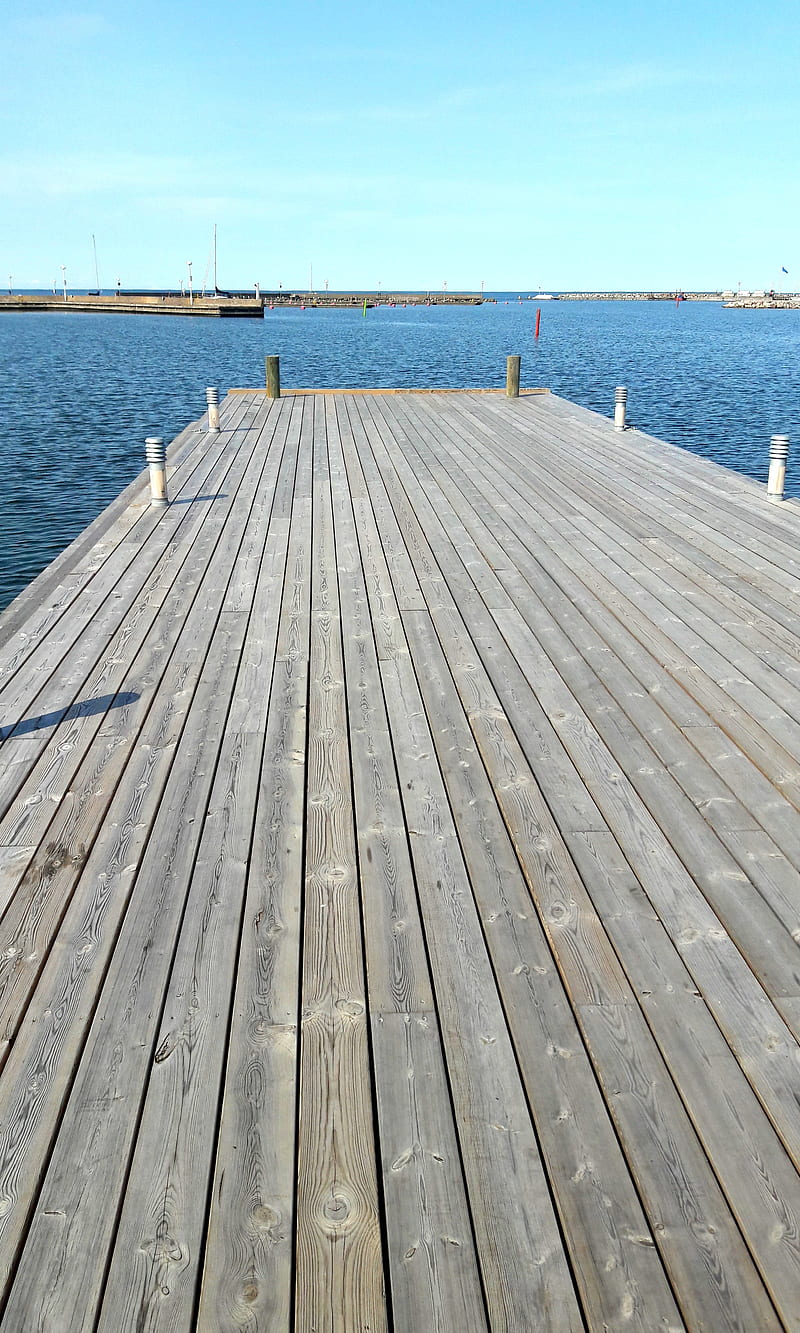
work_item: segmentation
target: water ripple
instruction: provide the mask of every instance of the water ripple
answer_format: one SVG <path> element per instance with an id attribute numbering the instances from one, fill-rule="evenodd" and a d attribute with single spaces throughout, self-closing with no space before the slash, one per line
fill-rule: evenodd
<path id="1" fill-rule="evenodd" d="M 95 517 L 144 466 L 144 438 L 153 433 L 170 438 L 205 410 L 205 386 L 231 387 L 264 384 L 264 354 L 280 354 L 282 383 L 295 387 L 501 387 L 507 354 L 523 355 L 522 384 L 541 386 L 611 416 L 616 384 L 629 386 L 629 420 L 649 432 L 764 481 L 770 434 L 787 432 L 798 444 L 798 366 L 800 311 L 731 311 L 707 303 L 550 302 L 543 306 L 540 342 L 533 340 L 536 302 L 511 298 L 479 307 L 380 307 L 363 318 L 359 310 L 274 310 L 262 322 L 110 315 L 4 314 L 0 318 L 0 366 L 7 400 L 0 431 L 5 483 L 0 508 L 0 607 L 5 605 Z"/>

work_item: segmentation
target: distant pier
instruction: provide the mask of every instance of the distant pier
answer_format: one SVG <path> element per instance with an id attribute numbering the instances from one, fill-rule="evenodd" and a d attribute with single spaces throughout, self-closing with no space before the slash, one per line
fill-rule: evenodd
<path id="1" fill-rule="evenodd" d="M 218 296 L 148 293 L 92 294 L 69 294 L 63 295 L 27 294 L 0 294 L 0 311 L 46 312 L 57 313 L 100 313 L 262 318 L 264 302 L 262 296 Z"/>
<path id="2" fill-rule="evenodd" d="M 0 311 L 67 313 L 99 313 L 261 318 L 265 308 L 357 308 L 383 306 L 427 306 L 456 305 L 473 306 L 482 304 L 485 298 L 481 295 L 466 293 L 428 292 L 400 293 L 295 292 L 281 290 L 277 292 L 232 293 L 223 295 L 181 294 L 150 292 L 39 294 L 0 294 Z"/>

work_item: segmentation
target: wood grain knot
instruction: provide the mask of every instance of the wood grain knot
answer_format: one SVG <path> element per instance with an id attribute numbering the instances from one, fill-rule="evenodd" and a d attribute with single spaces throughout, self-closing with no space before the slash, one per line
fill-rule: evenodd
<path id="1" fill-rule="evenodd" d="M 179 1241 L 164 1231 L 160 1231 L 152 1240 L 143 1242 L 140 1248 L 143 1252 L 148 1254 L 152 1262 L 159 1265 L 173 1265 L 181 1263 L 184 1258 L 183 1249 Z"/>
<path id="2" fill-rule="evenodd" d="M 328 1197 L 322 1205 L 322 1215 L 330 1226 L 340 1230 L 345 1227 L 354 1220 L 354 1212 L 351 1201 L 345 1195 L 338 1193 Z"/>
<path id="3" fill-rule="evenodd" d="M 268 1232 L 272 1231 L 278 1227 L 280 1222 L 280 1214 L 274 1209 L 268 1205 L 264 1204 L 255 1208 L 251 1214 L 254 1227 L 261 1232 Z"/>

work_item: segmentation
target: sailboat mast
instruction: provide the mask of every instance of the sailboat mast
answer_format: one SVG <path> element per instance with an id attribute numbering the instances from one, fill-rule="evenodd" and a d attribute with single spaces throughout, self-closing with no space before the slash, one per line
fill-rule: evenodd
<path id="1" fill-rule="evenodd" d="M 96 243 L 94 234 L 92 234 L 92 242 L 93 246 L 94 262 L 96 281 L 96 288 L 99 295 L 100 291 L 99 274 L 97 256 Z"/>
<path id="2" fill-rule="evenodd" d="M 213 243 L 214 267 L 214 288 L 215 296 L 218 290 L 217 277 L 217 224 L 214 224 Z"/>

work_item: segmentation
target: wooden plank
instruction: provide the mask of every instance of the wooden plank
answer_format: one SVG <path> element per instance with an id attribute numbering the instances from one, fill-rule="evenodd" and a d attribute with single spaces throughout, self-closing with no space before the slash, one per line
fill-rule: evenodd
<path id="1" fill-rule="evenodd" d="M 650 1231 L 589 1062 L 571 1005 L 582 1002 L 616 1004 L 629 997 L 627 983 L 599 920 L 573 869 L 542 796 L 532 792 L 535 813 L 527 824 L 511 823 L 507 832 L 443 659 L 454 647 L 448 640 L 440 647 L 428 618 L 411 612 L 406 618 L 416 661 L 426 707 L 509 1024 L 588 1326 L 612 1325 L 623 1317 L 629 1327 L 644 1330 L 675 1325 L 680 1319 Z"/>
<path id="2" fill-rule="evenodd" d="M 450 826 L 439 796 L 433 804 L 431 782 L 441 783 L 437 767 L 423 779 L 419 766 L 422 755 L 430 753 L 430 740 L 405 740 L 404 729 L 417 726 L 421 709 L 401 656 L 381 663 L 408 821 L 412 834 L 412 853 L 423 898 L 423 913 L 428 915 L 428 941 L 438 941 L 433 972 L 448 985 L 439 1001 L 440 1008 L 446 999 L 443 1032 L 458 1114 L 465 1166 L 490 1314 L 506 1327 L 525 1327 L 531 1305 L 551 1311 L 551 1297 L 536 1294 L 540 1282 L 554 1282 L 560 1291 L 564 1277 L 559 1244 L 544 1242 L 552 1277 L 540 1272 L 529 1292 L 521 1276 L 528 1264 L 520 1257 L 534 1246 L 545 1266 L 539 1229 L 549 1232 L 551 1213 L 541 1194 L 538 1156 L 534 1146 L 512 1166 L 501 1166 L 506 1145 L 490 1131 L 498 1115 L 482 1105 L 483 1092 L 463 1075 L 470 1062 L 462 1049 L 467 1037 L 454 1015 L 471 1009 L 479 995 L 478 1010 L 492 1035 L 469 1034 L 467 1049 L 475 1048 L 476 1068 L 484 1067 L 491 1049 L 492 1062 L 501 1061 L 490 1080 L 503 1090 L 503 1122 L 522 1128 L 528 1118 L 517 1105 L 516 1080 L 504 1071 L 507 1047 L 495 1048 L 502 1040 L 503 1024 L 494 1020 L 493 988 L 478 982 L 475 969 L 480 967 L 480 946 L 461 944 L 470 950 L 456 976 L 452 976 L 452 958 L 439 957 L 445 940 L 461 939 L 465 929 L 463 891 L 456 887 L 464 873 L 455 838 L 442 832 Z M 516 1210 L 501 1221 L 494 1200 L 500 1181 L 510 1168 L 520 1174 L 523 1160 L 532 1181 L 523 1191 L 530 1199 L 537 1195 L 544 1210 L 536 1220 L 520 1217 Z M 410 535 L 422 563 L 434 580 L 440 575 L 424 551 L 425 544 L 408 511 L 400 509 L 398 519 Z M 471 1000 L 451 989 L 456 983 L 469 985 Z M 414 796 L 413 813 L 408 810 L 409 794 L 421 785 L 420 796 Z M 509 1284 L 506 1269 L 514 1273 L 522 1285 Z M 571 1299 L 568 1295 L 564 1318 L 571 1319 Z M 453 924 L 448 924 L 450 906 L 456 914 Z M 374 449 L 376 432 L 372 429 L 370 442 Z"/>
<path id="3" fill-rule="evenodd" d="M 593 489 L 577 484 L 566 503 L 574 508 L 578 496 L 585 494 L 589 502 L 583 506 L 583 521 L 587 536 L 590 540 L 597 529 L 603 532 L 605 540 L 601 566 L 607 568 L 610 560 L 621 561 L 633 578 L 653 587 L 667 605 L 672 607 L 671 594 L 663 590 L 663 585 L 645 564 L 635 567 L 626 562 L 625 552 L 630 543 L 630 536 L 625 540 L 617 526 L 602 516 L 599 506 L 599 497 L 611 496 L 605 480 L 598 476 Z M 724 642 L 726 655 L 760 684 L 770 697 L 790 708 L 794 707 L 794 694 L 785 690 L 777 680 L 774 673 L 769 672 L 746 649 L 733 647 L 731 637 L 717 627 L 718 611 L 713 602 L 708 603 L 709 614 L 702 616 L 695 612 L 689 602 L 684 602 L 680 613 L 693 625 L 699 627 L 711 644 Z M 561 492 L 551 490 L 548 494 L 548 501 L 563 509 L 565 503 L 562 485 Z M 720 675 L 719 659 L 711 670 Z M 630 532 L 631 524 L 628 519 L 625 530 Z M 696 651 L 707 651 L 694 644 Z M 696 590 L 695 600 L 703 596 Z"/>
<path id="4" fill-rule="evenodd" d="M 191 1326 L 206 1222 L 208 1186 L 217 1120 L 219 1091 L 224 1057 L 255 794 L 263 737 L 255 733 L 225 735 L 187 899 L 158 1033 L 104 1291 L 98 1330 L 117 1330 L 146 1322 L 153 1329 Z M 88 1323 L 83 1282 L 77 1290 L 84 1307 L 80 1317 Z M 112 1198 L 119 1188 L 110 1182 Z"/>
<path id="5" fill-rule="evenodd" d="M 472 689 L 474 698 L 468 709 L 484 710 L 489 717 L 498 716 L 498 725 L 502 726 L 502 712 L 507 703 L 520 703 L 514 710 L 517 732 L 529 757 L 535 756 L 533 766 L 553 808 L 557 809 L 559 827 L 576 829 L 603 828 L 605 824 L 595 803 L 577 774 L 551 724 L 538 704 L 481 599 L 470 598 L 469 605 L 476 654 L 475 663 L 465 662 L 462 676 L 465 688 Z M 442 576 L 429 548 L 417 567 L 426 592 L 434 591 L 433 617 L 453 611 L 453 598 L 443 601 L 441 594 Z M 431 531 L 439 521 L 435 513 L 410 476 L 406 482 L 412 489 L 422 522 L 408 512 L 408 520 L 414 533 L 415 544 L 423 552 L 427 546 L 422 528 Z M 374 436 L 371 444 L 381 448 L 380 463 L 385 482 L 399 501 L 402 496 L 393 468 L 379 437 Z M 491 679 L 491 687 L 471 685 L 471 678 L 480 657 Z"/>
<path id="6" fill-rule="evenodd" d="M 1 916 L 14 894 L 19 881 L 24 875 L 36 850 L 36 845 L 19 845 L 7 844 L 0 846 L 0 914 Z"/>
<path id="7" fill-rule="evenodd" d="M 426 663 L 427 663 L 427 668 L 425 668 L 425 672 L 429 673 L 429 651 L 427 655 L 423 655 Z M 780 1176 L 780 1172 L 775 1173 Z M 752 1189 L 752 1184 L 748 1187 Z M 757 1156 L 756 1159 L 757 1161 Z"/>
<path id="8" fill-rule="evenodd" d="M 236 686 L 226 721 L 217 773 L 204 823 L 168 987 L 161 1031 L 148 1084 L 108 1274 L 99 1329 L 115 1329 L 132 1315 L 160 1327 L 188 1326 L 193 1318 L 206 1223 L 208 1187 L 215 1143 L 216 1119 L 209 1111 L 216 1108 L 222 1080 L 232 992 L 234 986 L 249 853 L 268 710 L 288 537 L 290 504 L 295 472 L 294 450 L 286 448 L 272 504 L 253 504 L 248 520 L 261 534 L 262 551 L 274 541 L 283 558 L 277 568 L 265 558 L 257 584 L 251 581 L 248 631 L 236 673 Z M 264 687 L 254 696 L 249 675 L 241 665 L 255 654 L 263 673 Z M 253 573 L 253 548 L 244 540 L 236 563 Z M 264 543 L 264 509 L 269 522 L 269 539 Z M 234 573 L 231 582 L 235 590 L 241 581 Z M 245 720 L 247 732 L 234 730 Z M 254 1292 L 252 1273 L 247 1292 Z"/>
<path id="9" fill-rule="evenodd" d="M 648 697 L 634 688 L 625 689 L 626 667 L 615 661 L 607 673 L 608 693 L 574 651 L 584 648 L 586 637 L 580 624 L 576 624 L 565 598 L 555 609 L 567 620 L 573 638 L 561 638 L 554 623 L 542 611 L 543 604 L 525 595 L 526 584 L 520 586 L 509 577 L 508 586 L 515 589 L 515 603 L 526 610 L 526 624 L 535 625 L 538 639 L 585 713 L 593 718 L 599 735 L 630 778 L 632 785 L 733 937 L 747 952 L 749 962 L 770 994 L 785 992 L 788 977 L 795 978 L 800 961 L 795 942 L 782 931 L 770 908 L 756 895 L 743 895 L 736 862 L 725 849 L 728 833 L 758 827 L 751 811 L 758 803 L 748 798 L 746 808 L 700 757 L 701 743 L 686 744 L 688 737 L 705 736 L 710 728 L 692 727 L 679 731 Z M 749 794 L 739 786 L 742 797 Z"/>
<path id="10" fill-rule="evenodd" d="M 35 856 L 26 867 L 16 893 L 5 914 L 0 931 L 3 947 L 0 962 L 0 1014 L 3 1020 L 5 1041 L 10 1040 L 86 862 L 100 817 L 113 798 L 119 779 L 136 745 L 139 727 L 144 723 L 160 675 L 168 670 L 176 639 L 184 635 L 182 652 L 196 652 L 198 629 L 201 637 L 211 629 L 220 610 L 194 594 L 199 580 L 221 569 L 226 582 L 230 576 L 226 547 L 221 544 L 225 527 L 210 530 L 211 542 L 193 553 L 198 563 L 196 576 L 178 585 L 176 600 L 160 605 L 162 614 L 151 623 L 151 638 L 146 651 L 136 658 L 124 679 L 137 687 L 130 691 L 136 704 L 127 711 L 134 716 L 117 718 L 118 725 L 130 724 L 123 744 L 117 744 L 118 735 L 108 742 L 101 732 L 96 748 L 89 751 L 73 792 L 68 792 L 57 809 Z M 10 815 L 12 829 L 37 825 L 23 800 L 22 809 Z M 260 473 L 265 461 L 254 454 L 241 459 L 242 475 L 248 462 Z M 33 788 L 33 812 L 39 809 L 41 788 Z M 45 783 L 50 777 L 45 764 Z"/>
<path id="11" fill-rule="evenodd" d="M 182 738 L 198 760 L 189 775 L 182 767 L 166 787 L 101 993 L 89 992 L 98 1002 L 86 1037 L 86 1016 L 80 1023 L 80 1002 L 89 977 L 62 966 L 62 993 L 48 989 L 39 1004 L 48 1021 L 36 1024 L 34 1041 L 15 1044 L 5 1070 L 0 1167 L 5 1194 L 13 1202 L 0 1221 L 0 1270 L 5 1283 L 18 1260 L 5 1317 L 11 1327 L 30 1322 L 80 1329 L 93 1327 L 102 1291 L 106 1255 L 113 1236 L 121 1186 L 136 1133 L 144 1086 L 156 1048 L 155 1042 L 172 949 L 163 945 L 173 939 L 181 915 L 214 771 L 214 760 L 230 695 L 224 683 L 240 650 L 244 628 L 243 617 L 234 617 L 228 634 L 217 632 Z M 213 751 L 208 766 L 202 762 L 206 750 Z M 38 1005 L 27 1021 L 36 1021 Z"/>
<path id="12" fill-rule="evenodd" d="M 738 860 L 751 882 L 756 884 L 795 941 L 800 943 L 800 871 L 795 863 L 789 861 L 768 836 L 760 831 L 744 831 L 733 838 L 733 847 Z"/>
<path id="13" fill-rule="evenodd" d="M 308 667 L 311 514 L 311 472 L 308 451 L 296 467 L 274 678 L 270 697 L 236 981 L 223 1102 L 211 1200 L 197 1328 L 212 1333 L 253 1325 L 279 1333 L 291 1326 L 298 1012 Z M 299 446 L 302 410 L 294 411 L 289 448 L 296 457 Z"/>
<path id="14" fill-rule="evenodd" d="M 214 1333 L 246 1327 L 255 1320 L 259 1329 L 281 1333 L 291 1326 L 297 1072 L 299 929 L 302 871 L 306 672 L 305 659 L 288 659 L 277 663 L 267 740 L 237 975 L 225 1088 L 206 1246 L 198 1329 Z"/>
<path id="15" fill-rule="evenodd" d="M 553 1212 L 546 1179 L 482 935 L 482 931 L 412 667 L 399 657 L 381 665 L 422 912 L 425 923 L 464 1167 L 491 1325 L 521 1331 L 529 1327 L 530 1309 L 538 1310 L 541 1328 L 580 1328 L 581 1321 Z M 514 1196 L 509 1198 L 507 1183 L 512 1177 L 518 1183 Z"/>
<path id="16" fill-rule="evenodd" d="M 770 910 L 759 914 L 759 901 L 751 896 L 743 903 L 735 882 L 737 869 L 715 841 L 699 810 L 726 844 L 729 832 L 755 826 L 752 810 L 766 827 L 778 828 L 793 853 L 800 853 L 800 844 L 785 817 L 786 805 L 753 769 L 735 786 L 743 798 L 747 790 L 746 811 L 710 769 L 698 761 L 697 752 L 685 739 L 705 736 L 709 729 L 693 725 L 678 731 L 650 695 L 635 686 L 624 662 L 608 654 L 604 640 L 590 631 L 576 610 L 585 602 L 568 581 L 548 583 L 537 560 L 532 559 L 514 533 L 505 535 L 512 561 L 530 583 L 511 570 L 499 574 L 529 623 L 538 628 L 539 639 L 586 709 L 590 711 L 606 743 L 631 775 L 634 785 L 653 813 L 668 810 L 670 837 L 683 860 L 738 940 L 746 943 L 750 960 L 772 994 L 793 993 L 798 959 L 795 943 L 781 933 Z M 635 730 L 610 705 L 609 697 L 597 689 L 597 680 L 575 655 L 576 646 L 587 660 L 606 653 L 610 660 L 601 670 L 612 697 L 628 712 Z M 478 543 L 482 532 L 468 507 L 457 506 Z M 471 498 L 491 522 L 490 507 L 470 488 Z M 464 482 L 456 475 L 446 495 L 456 504 L 457 484 Z M 655 766 L 653 751 L 637 737 L 644 734 L 666 768 Z M 448 500 L 440 491 L 438 509 L 441 514 Z M 659 688 L 659 702 L 671 703 L 663 688 Z M 691 804 L 682 797 L 675 778 L 691 798 Z M 730 771 L 730 765 L 715 764 L 717 771 Z M 572 638 L 561 637 L 562 625 Z M 678 700 L 679 716 L 687 717 Z M 751 792 L 764 790 L 755 800 Z M 558 622 L 544 612 L 546 606 Z"/>
<path id="17" fill-rule="evenodd" d="M 359 455 L 369 502 L 380 530 L 380 553 L 375 552 L 375 567 L 368 561 L 365 547 L 362 552 L 366 568 L 381 586 L 387 563 L 391 564 L 391 581 L 397 603 L 401 609 L 424 609 L 425 601 L 398 522 L 373 459 L 368 439 L 368 422 L 358 409 L 358 399 L 347 398 L 340 417 L 343 421 L 345 413 Z M 354 506 L 358 516 L 363 497 L 356 496 Z"/>
<path id="18" fill-rule="evenodd" d="M 709 465 L 689 454 L 685 461 L 681 452 L 640 434 L 634 443 L 632 437 L 608 444 L 608 433 L 591 428 L 578 436 L 578 456 L 596 467 L 596 443 L 603 442 L 607 455 L 619 457 L 621 473 L 627 471 L 639 492 L 652 498 L 654 508 L 676 509 L 695 523 L 704 525 L 721 543 L 735 530 L 738 546 L 762 557 L 770 548 L 776 562 L 788 561 L 788 567 L 800 572 L 792 549 L 791 524 L 788 513 L 768 503 L 762 486 L 738 477 L 736 490 L 731 490 L 726 469 Z M 648 455 L 658 460 L 656 467 L 650 466 Z M 687 486 L 687 476 L 693 483 Z"/>
<path id="19" fill-rule="evenodd" d="M 423 575 L 425 580 L 424 605 L 429 608 L 442 586 L 441 574 L 422 529 L 416 521 L 413 509 L 401 487 L 398 487 L 392 468 L 378 462 L 381 477 L 407 558 L 411 560 L 417 585 L 421 585 Z M 364 432 L 366 448 L 362 447 L 355 435 L 364 472 L 370 467 L 369 452 L 378 461 L 385 452 L 386 443 L 383 437 L 387 431 L 385 418 L 381 414 L 371 415 L 370 409 L 374 406 L 370 401 L 353 398 L 353 408 L 358 412 Z"/>
<path id="20" fill-rule="evenodd" d="M 645 510 L 652 532 L 665 531 L 664 524 L 677 525 L 692 544 L 707 537 L 714 542 L 717 551 L 737 560 L 744 574 L 755 565 L 765 569 L 764 550 L 754 545 L 745 563 L 737 533 L 754 519 L 753 505 L 729 515 L 728 526 L 709 527 L 709 510 L 696 505 L 687 511 L 689 498 L 684 480 L 674 492 L 674 503 L 658 483 L 664 457 L 678 455 L 690 466 L 699 460 L 641 435 L 635 438 L 640 450 L 656 449 L 659 467 L 639 476 L 627 457 L 624 466 L 615 466 L 614 454 L 621 447 L 606 422 L 603 431 L 576 429 L 574 422 L 560 430 L 555 422 L 548 421 L 546 436 L 535 422 L 540 413 L 521 412 L 511 433 L 508 423 L 497 423 L 497 432 L 503 443 L 503 454 L 515 458 L 526 473 L 537 468 L 536 459 L 546 440 L 546 456 L 554 458 L 561 481 L 561 498 L 568 494 L 570 501 L 582 497 L 592 508 L 596 519 L 602 507 L 608 515 L 623 514 L 622 529 L 644 535 L 635 516 Z M 762 532 L 774 533 L 782 521 L 772 505 L 760 504 L 761 517 L 756 520 Z M 772 578 L 785 582 L 788 591 L 793 589 L 793 580 L 776 564 L 769 565 Z M 487 421 L 486 405 L 475 403 L 469 414 L 478 425 Z M 536 448 L 520 446 L 520 437 L 527 434 Z M 453 403 L 453 412 L 465 416 L 462 402 Z M 629 497 L 635 487 L 636 503 Z M 603 464 L 598 468 L 598 456 L 603 455 Z M 718 517 L 716 504 L 710 516 Z M 526 489 L 532 485 L 528 474 Z"/>
<path id="21" fill-rule="evenodd" d="M 781 789 L 777 789 L 730 739 L 720 727 L 706 725 L 687 728 L 686 733 L 692 744 L 714 770 L 722 776 L 727 785 L 756 817 L 757 822 L 794 864 L 800 864 L 800 824 L 797 819 L 797 804 L 787 799 L 787 793 L 795 786 L 790 774 L 785 774 L 786 780 Z"/>
<path id="22" fill-rule="evenodd" d="M 390 622 L 401 627 L 394 651 L 408 654 L 388 566 L 379 547 L 379 537 L 372 509 L 360 508 L 358 523 L 348 497 L 352 486 L 358 492 L 361 473 L 347 416 L 340 412 L 329 430 L 330 469 L 335 512 L 336 554 L 342 619 L 348 630 L 344 638 L 344 659 L 362 907 L 365 933 L 369 1005 L 372 1013 L 406 1012 L 418 1015 L 433 1010 L 431 983 L 391 740 L 378 663 L 380 645 L 386 648 L 385 626 Z M 370 564 L 362 567 L 361 550 L 367 550 Z"/>
<path id="23" fill-rule="evenodd" d="M 692 546 L 672 536 L 670 541 L 655 537 L 648 539 L 647 546 L 660 559 L 676 567 L 688 578 L 719 598 L 721 604 L 759 628 L 796 661 L 799 648 L 795 628 L 797 621 L 797 609 L 787 597 L 779 598 L 772 580 L 749 569 L 737 575 L 711 556 L 697 542 Z M 742 632 L 746 638 L 746 627 Z"/>
<path id="24" fill-rule="evenodd" d="M 435 1015 L 374 1013 L 371 1031 L 376 1058 L 377 1100 L 381 1116 L 381 1142 L 390 1281 L 395 1325 L 399 1329 L 468 1329 L 477 1333 L 488 1328 L 468 1210 L 465 1202 L 460 1162 Z"/>
<path id="25" fill-rule="evenodd" d="M 171 950 L 154 944 L 169 939 L 179 920 L 210 789 L 219 745 L 246 626 L 246 617 L 230 614 L 220 627 L 212 607 L 221 605 L 231 574 L 228 549 L 222 548 L 223 565 L 210 565 L 206 590 L 197 598 L 184 631 L 187 662 L 181 664 L 184 692 L 189 681 L 188 699 L 182 703 L 180 689 L 165 694 L 169 712 L 189 715 L 173 722 L 193 765 L 173 768 L 166 786 L 141 781 L 119 793 L 120 825 L 107 821 L 103 843 L 96 843 L 97 858 L 84 872 L 86 900 L 74 899 L 65 921 L 64 938 L 78 939 L 77 951 L 57 954 L 45 970 L 25 1021 L 35 1040 L 15 1043 L 5 1072 L 3 1174 L 11 1181 L 15 1205 L 1 1218 L 0 1263 L 7 1274 L 26 1228 L 28 1213 L 47 1167 L 45 1193 L 52 1190 L 56 1202 L 37 1211 L 17 1279 L 17 1297 L 25 1308 L 41 1300 L 50 1308 L 94 1309 L 102 1279 L 96 1257 L 108 1247 L 119 1204 L 110 1180 L 125 1169 L 134 1134 L 145 1074 L 154 1043 Z M 136 824 L 143 798 L 158 801 L 164 789 L 140 866 L 128 860 L 130 842 L 145 841 L 149 827 Z M 146 747 L 141 761 L 152 766 L 173 759 L 173 744 L 163 752 Z M 206 640 L 216 624 L 208 656 L 198 655 L 198 629 L 205 627 Z M 60 1124 L 61 1108 L 75 1061 L 79 1071 Z M 115 944 L 103 993 L 93 1018 L 92 1007 Z M 140 989 L 158 999 L 151 1009 L 135 1002 Z M 56 1126 L 61 1130 L 48 1167 L 47 1150 Z M 30 1095 L 31 1067 L 49 1072 L 35 1077 L 36 1097 Z M 109 1015 L 124 1015 L 123 1031 L 108 1021 Z M 23 1131 L 27 1157 L 21 1162 L 18 1144 Z M 120 881 L 124 891 L 112 893 Z"/>
<path id="26" fill-rule="evenodd" d="M 754 1329 L 777 1330 L 785 1326 L 777 1316 L 718 1187 L 694 1138 L 675 1090 L 665 1070 L 657 1077 L 641 1061 L 646 1046 L 646 1027 L 639 1008 L 632 1006 L 585 1006 L 582 1012 L 591 1050 L 605 1086 L 607 1101 L 614 1115 L 623 1142 L 637 1142 L 639 1149 L 634 1169 L 646 1162 L 647 1171 L 637 1170 L 637 1182 L 659 1241 L 672 1241 L 673 1282 L 688 1329 L 721 1329 L 749 1333 Z"/>
<path id="27" fill-rule="evenodd" d="M 314 401 L 314 493 L 305 883 L 303 938 L 295 1294 L 297 1326 L 329 1333 L 338 1328 L 368 1328 L 376 1333 L 387 1327 L 370 1078 L 369 1044 L 354 833 L 335 552 L 323 402 Z"/>
<path id="28" fill-rule="evenodd" d="M 794 561 L 791 537 L 786 529 L 792 525 L 786 509 L 770 505 L 765 498 L 763 488 L 751 480 L 639 432 L 615 433 L 603 418 L 588 419 L 581 408 L 571 412 L 572 422 L 560 431 L 553 419 L 548 422 L 548 438 L 559 455 L 559 469 L 565 477 L 587 475 L 597 495 L 606 492 L 622 505 L 628 504 L 622 487 L 608 488 L 609 476 L 629 480 L 628 492 L 634 488 L 649 510 L 683 515 L 694 527 L 704 526 L 721 546 L 746 548 L 756 555 L 764 555 L 766 536 L 780 557 Z M 534 419 L 529 409 L 515 424 L 517 437 L 525 433 Z M 477 420 L 486 420 L 492 407 L 477 400 L 473 409 Z M 453 405 L 457 412 L 465 400 L 455 401 Z M 603 468 L 598 467 L 599 455 L 603 455 Z M 687 476 L 692 478 L 695 485 L 687 486 Z M 729 537 L 735 531 L 735 542 Z"/>
<path id="29" fill-rule="evenodd" d="M 683 921 L 675 921 L 676 933 L 692 945 L 692 974 L 698 977 L 698 944 L 709 965 L 708 973 L 701 964 L 701 975 L 706 977 L 704 989 L 730 1039 L 750 1046 L 750 1056 L 746 1061 L 748 1073 L 788 1145 L 795 1137 L 795 1115 L 789 1098 L 784 1101 L 781 1080 L 775 1080 L 770 1069 L 774 1058 L 752 1026 L 752 1006 L 762 1011 L 768 1030 L 781 1030 L 782 1024 L 761 990 L 753 989 L 749 1006 L 739 1010 L 739 1023 L 731 1023 L 728 1004 L 741 1005 L 743 991 L 752 987 L 753 976 L 717 923 L 702 930 L 686 932 L 685 904 Z M 629 857 L 641 858 L 642 827 L 622 829 L 631 817 L 638 827 L 642 815 L 633 816 L 617 764 L 608 767 L 592 728 L 579 710 L 539 645 L 531 656 L 532 642 L 509 612 L 497 611 L 494 615 L 505 639 L 520 661 L 553 723 L 584 774 L 589 775 L 596 795 L 602 791 L 604 812 L 623 839 Z M 784 1027 L 775 1043 L 783 1059 L 789 1060 L 792 1041 Z M 427 524 L 429 536 L 438 530 L 434 514 Z M 787 1064 L 783 1075 L 791 1080 L 791 1064 Z M 626 811 L 622 826 L 613 819 Z M 674 861 L 672 876 L 683 873 Z M 690 895 L 697 892 L 686 877 Z M 446 557 L 446 544 L 436 542 Z M 744 1054 L 741 1046 L 737 1047 L 740 1060 Z M 740 979 L 737 984 L 732 980 L 737 973 Z M 693 901 L 684 897 L 681 904 Z"/>
<path id="30" fill-rule="evenodd" d="M 661 922 L 656 917 L 611 834 L 571 835 L 570 850 L 606 926 L 663 1058 L 777 1308 L 790 1324 L 800 1306 L 800 1256 L 792 1238 L 800 1211 L 800 1187 L 795 1168 L 775 1134 Z"/>
<path id="31" fill-rule="evenodd" d="M 632 787 L 585 718 L 565 709 L 563 684 L 525 626 L 506 613 L 497 613 L 507 642 L 536 684 L 538 695 L 552 712 L 559 733 L 582 771 L 591 776 L 595 792 L 610 827 L 671 934 L 688 967 L 792 1155 L 800 1155 L 798 1101 L 790 1090 L 797 1080 L 796 1045 L 742 955 L 681 864 L 667 839 L 641 804 Z M 554 689 L 548 706 L 547 699 L 550 685 Z"/>
<path id="32" fill-rule="evenodd" d="M 400 623 L 387 566 L 373 582 L 370 607 L 359 549 L 361 543 L 375 558 L 378 538 L 371 510 L 362 509 L 357 525 L 350 494 L 359 492 L 361 475 L 346 415 L 340 413 L 328 434 L 341 609 L 348 628 L 344 648 L 362 907 L 387 1240 L 388 1273 L 395 1326 L 413 1328 L 486 1327 L 486 1316 L 439 1032 L 378 664 L 377 645 L 369 618 L 371 608 L 384 626 L 386 615 Z"/>
<path id="33" fill-rule="evenodd" d="M 794 766 L 785 751 L 756 727 L 751 718 L 711 680 L 690 666 L 686 658 L 679 654 L 671 640 L 646 620 L 634 601 L 621 599 L 619 592 L 599 571 L 608 563 L 608 555 L 596 545 L 592 528 L 583 523 L 583 544 L 586 556 L 553 524 L 551 507 L 554 503 L 568 513 L 562 497 L 556 490 L 548 493 L 546 502 L 535 509 L 518 495 L 516 503 L 520 513 L 531 518 L 530 535 L 541 533 L 542 538 L 535 546 L 537 560 L 550 567 L 553 552 L 566 567 L 578 573 L 583 583 L 570 582 L 567 595 L 591 617 L 591 596 L 587 601 L 586 588 L 604 595 L 605 608 L 601 608 L 593 623 L 598 623 L 605 638 L 611 643 L 621 634 L 615 619 L 606 613 L 610 608 L 649 650 L 708 711 L 728 728 L 735 728 L 734 735 L 765 771 L 784 777 Z M 664 681 L 652 681 L 650 672 L 643 670 L 641 655 L 636 656 L 636 643 L 628 638 L 623 656 L 634 665 L 638 676 L 649 689 L 658 689 L 660 697 L 664 694 Z M 692 723 L 691 717 L 674 710 L 677 696 L 673 690 L 670 695 L 671 713 L 685 725 Z M 496 473 L 486 472 L 481 485 L 502 486 Z M 668 630 L 672 619 L 665 618 L 664 625 Z"/>

